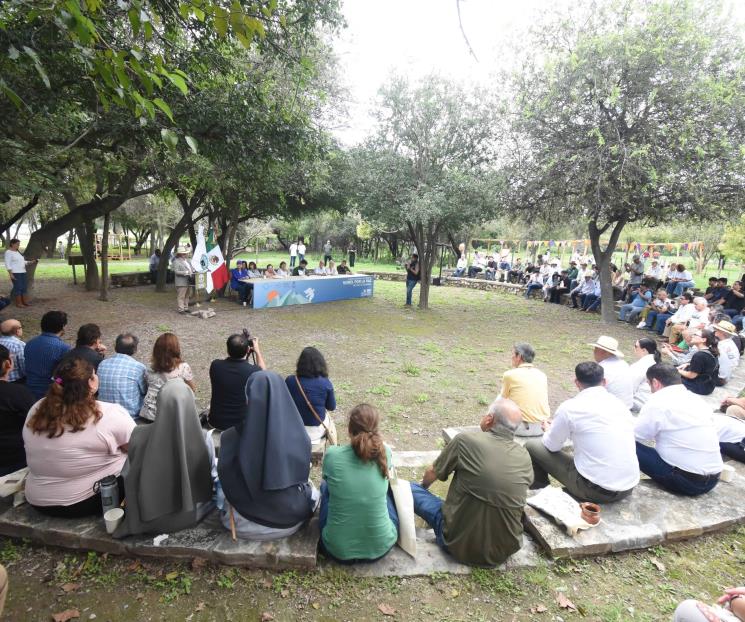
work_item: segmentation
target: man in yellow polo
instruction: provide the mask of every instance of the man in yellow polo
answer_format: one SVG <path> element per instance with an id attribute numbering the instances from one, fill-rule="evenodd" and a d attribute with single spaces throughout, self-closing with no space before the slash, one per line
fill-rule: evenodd
<path id="1" fill-rule="evenodd" d="M 542 423 L 550 418 L 550 411 L 548 399 L 548 385 L 546 375 L 532 364 L 536 353 L 534 349 L 529 343 L 516 343 L 513 347 L 511 361 L 513 368 L 503 374 L 502 382 L 501 397 L 514 401 L 520 408 L 522 415 L 522 421 L 515 432 L 515 436 L 541 436 L 543 432 Z"/>

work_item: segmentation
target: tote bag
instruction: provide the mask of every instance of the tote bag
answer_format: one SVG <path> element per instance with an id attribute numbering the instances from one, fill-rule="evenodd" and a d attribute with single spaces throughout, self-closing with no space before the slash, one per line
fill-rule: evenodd
<path id="1" fill-rule="evenodd" d="M 389 471 L 389 483 L 393 496 L 399 520 L 399 532 L 398 545 L 407 553 L 415 558 L 417 549 L 413 496 L 411 490 L 410 483 L 406 480 L 398 478 L 395 467 L 393 465 Z"/>

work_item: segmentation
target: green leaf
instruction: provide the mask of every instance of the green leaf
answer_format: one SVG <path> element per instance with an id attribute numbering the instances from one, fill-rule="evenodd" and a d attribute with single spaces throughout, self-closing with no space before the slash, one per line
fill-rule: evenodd
<path id="1" fill-rule="evenodd" d="M 0 79 L 0 89 L 17 108 L 22 108 L 23 104 L 21 99 L 4 81 Z"/>
<path id="2" fill-rule="evenodd" d="M 27 46 L 23 47 L 25 53 L 34 61 L 34 65 L 42 80 L 47 88 L 51 88 L 50 80 L 40 61 L 36 52 L 31 48 Z"/>
<path id="3" fill-rule="evenodd" d="M 139 16 L 139 11 L 135 8 L 131 8 L 128 12 L 129 19 L 134 35 L 138 36 L 141 24 Z"/>
<path id="4" fill-rule="evenodd" d="M 174 73 L 166 73 L 166 77 L 181 91 L 183 95 L 188 95 L 188 88 L 186 83 L 184 79 L 180 76 Z"/>
<path id="5" fill-rule="evenodd" d="M 8 55 L 11 60 L 15 60 L 19 58 L 20 54 L 16 47 L 12 45 L 11 45 L 8 50 Z"/>
<path id="6" fill-rule="evenodd" d="M 198 154 L 198 144 L 196 140 L 192 137 L 187 135 L 185 139 L 187 143 L 195 155 Z"/>
<path id="7" fill-rule="evenodd" d="M 159 98 L 152 99 L 152 103 L 165 113 L 172 122 L 175 122 L 172 113 L 171 109 L 167 103 L 163 99 Z M 187 142 L 189 141 L 189 137 L 187 137 Z"/>
<path id="8" fill-rule="evenodd" d="M 178 141 L 178 135 L 170 129 L 161 129 L 161 136 L 162 140 L 167 147 L 172 150 L 176 148 Z"/>
<path id="9" fill-rule="evenodd" d="M 151 40 L 152 36 L 152 25 L 149 21 L 144 23 L 144 32 L 145 38 L 147 41 Z"/>

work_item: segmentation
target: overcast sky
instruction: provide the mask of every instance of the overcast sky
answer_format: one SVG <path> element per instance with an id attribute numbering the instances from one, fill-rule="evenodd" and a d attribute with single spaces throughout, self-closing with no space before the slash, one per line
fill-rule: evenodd
<path id="1" fill-rule="evenodd" d="M 511 42 L 547 11 L 568 5 L 571 0 L 460 0 L 463 29 L 478 60 L 471 55 L 459 26 L 456 0 L 343 0 L 343 10 L 348 26 L 341 32 L 334 45 L 341 65 L 341 77 L 349 92 L 348 108 L 350 116 L 347 126 L 336 130 L 337 136 L 347 145 L 356 143 L 369 133 L 372 126 L 369 114 L 380 86 L 394 73 L 415 79 L 430 73 L 482 84 L 488 83 L 495 70 L 510 63 L 509 53 Z M 730 0 L 739 16 L 745 15 L 745 0 Z"/>

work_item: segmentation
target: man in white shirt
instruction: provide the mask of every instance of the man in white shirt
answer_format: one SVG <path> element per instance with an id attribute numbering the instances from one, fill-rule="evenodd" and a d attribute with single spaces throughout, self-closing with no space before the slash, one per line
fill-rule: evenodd
<path id="1" fill-rule="evenodd" d="M 595 289 L 595 285 L 591 274 L 585 273 L 580 284 L 575 287 L 570 293 L 570 297 L 572 302 L 571 307 L 576 308 L 584 307 L 587 295 L 592 295 Z M 577 304 L 577 298 L 579 297 L 579 304 Z"/>
<path id="2" fill-rule="evenodd" d="M 677 311 L 669 320 L 671 327 L 669 337 L 669 343 L 676 344 L 680 341 L 682 332 L 686 328 L 694 329 L 703 328 L 709 325 L 709 312 L 708 303 L 704 297 L 694 297 L 691 305 L 685 305 L 683 314 L 683 318 L 676 321 Z"/>
<path id="3" fill-rule="evenodd" d="M 639 471 L 634 449 L 633 420 L 628 408 L 605 389 L 603 368 L 593 362 L 582 362 L 575 367 L 575 384 L 579 390 L 578 395 L 562 403 L 556 411 L 542 438 L 527 440 L 525 447 L 530 455 L 534 470 L 534 482 L 531 488 L 541 488 L 549 485 L 548 474 L 552 475 L 576 498 L 602 504 L 617 501 L 629 495 L 639 481 Z M 568 438 L 573 441 L 574 455 L 560 451 Z"/>
<path id="4" fill-rule="evenodd" d="M 290 245 L 289 249 L 290 259 L 290 269 L 294 268 L 297 259 L 298 249 L 298 245 L 296 241 L 293 241 Z"/>
<path id="5" fill-rule="evenodd" d="M 714 425 L 718 433 L 719 445 L 721 453 L 731 458 L 739 461 L 745 463 L 745 422 L 741 419 L 725 415 L 713 414 Z"/>
<path id="6" fill-rule="evenodd" d="M 305 258 L 306 251 L 306 247 L 304 243 L 304 238 L 300 237 L 298 241 L 297 250 L 298 260 L 302 262 Z"/>
<path id="7" fill-rule="evenodd" d="M 647 369 L 647 379 L 653 394 L 641 410 L 635 426 L 636 452 L 641 471 L 669 491 L 688 496 L 695 496 L 708 492 L 716 486 L 723 466 L 717 433 L 709 407 L 704 400 L 686 389 L 676 368 L 667 364 L 656 364 Z M 655 441 L 655 447 L 646 446 L 639 441 Z"/>
<path id="8" fill-rule="evenodd" d="M 670 295 L 679 296 L 685 289 L 695 287 L 695 283 L 689 270 L 686 270 L 684 264 L 677 264 L 676 270 L 670 275 L 671 277 L 667 285 L 667 290 Z"/>
<path id="9" fill-rule="evenodd" d="M 656 290 L 663 282 L 663 271 L 659 264 L 658 260 L 652 260 L 650 268 L 646 271 L 646 276 L 651 282 L 652 280 L 651 287 Z"/>
<path id="10" fill-rule="evenodd" d="M 634 394 L 633 375 L 627 362 L 623 360 L 624 355 L 618 348 L 618 340 L 608 336 L 600 336 L 595 343 L 590 344 L 593 348 L 593 358 L 603 368 L 607 391 L 618 398 L 630 410 L 633 406 L 633 398 Z"/>
<path id="11" fill-rule="evenodd" d="M 459 257 L 457 261 L 456 270 L 453 275 L 455 277 L 462 277 L 465 275 L 467 267 L 467 260 L 464 252 Z"/>
<path id="12" fill-rule="evenodd" d="M 39 261 L 27 262 L 24 257 L 19 251 L 20 244 L 20 240 L 16 239 L 11 239 L 4 256 L 5 265 L 10 277 L 12 285 L 11 295 L 14 299 L 15 303 L 17 307 L 28 307 L 30 305 L 26 298 L 27 292 L 27 282 L 26 265 Z"/>
<path id="13" fill-rule="evenodd" d="M 715 335 L 719 340 L 717 345 L 719 354 L 718 360 L 719 364 L 718 386 L 723 386 L 730 378 L 733 372 L 738 366 L 740 358 L 740 353 L 738 347 L 731 338 L 737 335 L 735 326 L 730 322 L 725 320 L 721 320 L 711 326 Z"/>

